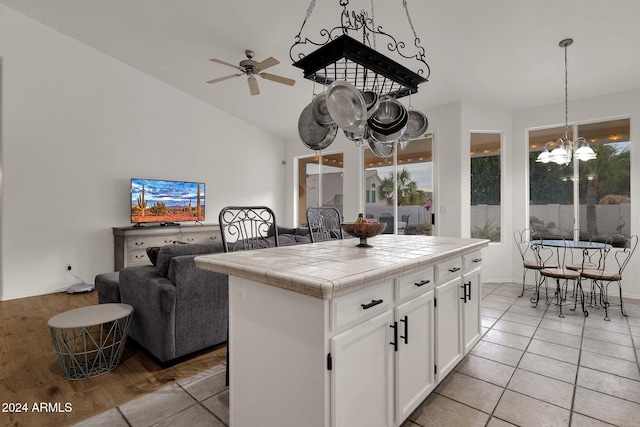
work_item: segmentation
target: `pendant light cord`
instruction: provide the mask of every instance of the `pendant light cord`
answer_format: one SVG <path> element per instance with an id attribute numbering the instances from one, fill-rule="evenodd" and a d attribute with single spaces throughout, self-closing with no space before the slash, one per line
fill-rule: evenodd
<path id="1" fill-rule="evenodd" d="M 565 71 L 565 142 L 569 145 L 568 130 L 568 76 L 567 53 L 567 49 L 568 45 L 564 45 L 564 49 Z"/>

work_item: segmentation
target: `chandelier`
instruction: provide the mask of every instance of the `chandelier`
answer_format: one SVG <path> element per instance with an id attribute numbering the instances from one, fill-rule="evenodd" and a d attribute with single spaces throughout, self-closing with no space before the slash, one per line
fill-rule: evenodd
<path id="1" fill-rule="evenodd" d="M 558 45 L 564 49 L 565 73 L 565 115 L 564 138 L 561 138 L 556 141 L 551 141 L 545 144 L 544 150 L 537 157 L 536 162 L 543 163 L 552 163 L 568 165 L 573 157 L 583 161 L 591 160 L 596 158 L 595 152 L 589 145 L 585 138 L 580 137 L 573 141 L 569 138 L 568 111 L 568 83 L 567 60 L 567 47 L 573 43 L 573 39 L 569 38 L 562 40 Z M 555 144 L 556 146 L 549 152 L 549 146 Z"/>

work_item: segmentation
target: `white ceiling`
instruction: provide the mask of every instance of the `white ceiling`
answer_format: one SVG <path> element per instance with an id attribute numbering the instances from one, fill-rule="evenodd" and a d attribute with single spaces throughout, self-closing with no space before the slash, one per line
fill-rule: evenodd
<path id="1" fill-rule="evenodd" d="M 47 25 L 189 94 L 284 138 L 297 138 L 297 117 L 313 95 L 314 83 L 303 79 L 301 70 L 291 65 L 289 50 L 301 26 L 309 4 L 308 0 L 223 1 L 219 0 L 0 0 L 5 5 Z M 509 110 L 564 102 L 564 51 L 557 45 L 561 39 L 572 37 L 575 43 L 568 49 L 569 73 L 569 100 L 639 88 L 640 0 L 407 0 L 411 17 L 431 69 L 429 82 L 422 84 L 410 102 L 421 109 L 456 101 L 470 100 Z M 211 85 L 205 84 L 207 80 L 234 73 L 233 69 L 211 62 L 208 58 L 218 58 L 234 64 L 243 59 L 245 49 L 255 50 L 258 62 L 272 55 L 282 62 L 268 71 L 297 80 L 293 88 L 259 78 L 261 95 L 251 97 L 244 76 Z M 375 24 L 408 43 L 413 41 L 401 0 L 378 0 L 374 5 Z M 319 0 L 301 35 L 315 39 L 319 29 L 339 25 L 339 0 Z M 371 9 L 371 0 L 351 0 L 351 10 Z M 418 68 L 419 63 L 401 60 L 378 45 L 378 50 L 412 69 Z"/>

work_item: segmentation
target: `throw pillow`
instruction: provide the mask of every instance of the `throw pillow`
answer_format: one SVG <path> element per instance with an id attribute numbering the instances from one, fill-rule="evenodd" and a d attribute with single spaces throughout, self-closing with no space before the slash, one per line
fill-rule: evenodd
<path id="1" fill-rule="evenodd" d="M 146 251 L 148 257 L 152 264 L 152 265 L 156 266 L 158 254 L 160 247 L 148 247 Z"/>

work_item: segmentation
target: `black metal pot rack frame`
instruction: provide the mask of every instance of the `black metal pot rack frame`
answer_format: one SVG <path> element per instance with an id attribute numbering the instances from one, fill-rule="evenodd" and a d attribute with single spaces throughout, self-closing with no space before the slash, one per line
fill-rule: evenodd
<path id="1" fill-rule="evenodd" d="M 315 42 L 301 35 L 305 25 L 310 16 L 316 1 L 312 0 L 301 28 L 290 50 L 290 56 L 294 66 L 302 69 L 305 78 L 324 85 L 328 85 L 337 80 L 347 81 L 362 91 L 372 91 L 381 96 L 400 98 L 417 92 L 419 84 L 426 82 L 431 71 L 425 60 L 425 49 L 421 46 L 412 23 L 405 0 L 402 1 L 407 17 L 415 38 L 414 45 L 417 51 L 411 55 L 405 53 L 406 44 L 383 31 L 382 26 L 375 26 L 373 16 L 373 2 L 371 17 L 364 9 L 358 13 L 347 10 L 349 0 L 339 0 L 342 11 L 340 17 L 341 25 L 328 30 L 324 29 L 320 30 L 321 42 Z M 425 66 L 414 72 L 375 50 L 377 37 L 383 38 L 389 51 L 394 52 L 406 59 L 414 59 Z M 349 32 L 361 33 L 362 42 L 349 36 Z M 307 46 L 318 47 L 308 55 L 301 51 Z"/>

